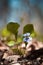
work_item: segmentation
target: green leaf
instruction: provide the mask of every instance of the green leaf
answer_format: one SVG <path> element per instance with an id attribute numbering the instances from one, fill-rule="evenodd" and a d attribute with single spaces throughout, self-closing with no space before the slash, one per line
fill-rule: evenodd
<path id="1" fill-rule="evenodd" d="M 17 43 L 18 43 L 22 42 L 22 38 L 20 37 L 17 38 Z"/>
<path id="2" fill-rule="evenodd" d="M 30 35 L 33 31 L 34 33 L 34 28 L 32 24 L 26 24 L 28 25 L 24 26 L 23 30 L 23 34 L 26 33 L 30 33 Z"/>
<path id="3" fill-rule="evenodd" d="M 7 28 L 10 32 L 14 33 L 14 34 L 18 32 L 18 29 L 20 25 L 17 23 L 11 22 L 7 24 Z"/>
<path id="4" fill-rule="evenodd" d="M 35 38 L 37 34 L 36 33 L 36 32 L 32 32 L 32 34 L 30 36 L 34 38 L 34 36 Z"/>
<path id="5" fill-rule="evenodd" d="M 14 46 L 15 42 L 14 41 L 10 41 L 6 44 L 9 46 Z"/>
<path id="6" fill-rule="evenodd" d="M 8 30 L 9 31 L 15 35 L 15 39 L 17 40 L 18 28 L 21 26 L 17 23 L 11 22 L 7 24 L 7 28 Z"/>
<path id="7" fill-rule="evenodd" d="M 2 36 L 6 36 L 5 37 L 10 35 L 11 33 L 6 29 L 8 28 L 4 28 L 1 32 Z"/>

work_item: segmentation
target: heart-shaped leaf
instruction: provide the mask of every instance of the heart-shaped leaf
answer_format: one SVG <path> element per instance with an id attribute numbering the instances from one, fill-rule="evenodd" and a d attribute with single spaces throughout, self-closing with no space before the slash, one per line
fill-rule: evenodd
<path id="1" fill-rule="evenodd" d="M 20 25 L 17 23 L 11 22 L 7 24 L 7 29 L 11 32 L 15 34 L 15 32 L 16 34 Z"/>
<path id="2" fill-rule="evenodd" d="M 34 33 L 34 28 L 32 24 L 28 24 L 24 26 L 23 30 L 23 34 L 26 33 L 30 33 L 30 35 L 33 31 Z"/>

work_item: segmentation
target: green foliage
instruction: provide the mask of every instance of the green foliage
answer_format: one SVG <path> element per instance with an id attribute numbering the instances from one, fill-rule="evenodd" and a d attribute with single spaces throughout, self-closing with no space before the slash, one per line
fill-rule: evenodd
<path id="1" fill-rule="evenodd" d="M 11 22 L 7 24 L 7 29 L 11 32 L 15 34 L 18 32 L 18 29 L 20 25 L 17 23 Z"/>
<path id="2" fill-rule="evenodd" d="M 16 40 L 17 40 L 18 28 L 21 26 L 17 23 L 11 22 L 7 24 L 7 27 L 8 31 L 9 31 L 15 35 Z"/>
<path id="3" fill-rule="evenodd" d="M 16 43 L 14 41 L 10 41 L 6 44 L 9 46 L 12 46 Z"/>
<path id="4" fill-rule="evenodd" d="M 17 43 L 19 43 L 23 41 L 21 37 L 18 36 L 17 41 Z"/>
<path id="5" fill-rule="evenodd" d="M 5 28 L 1 31 L 1 35 L 5 37 L 9 36 L 11 33 L 6 29 L 8 28 Z"/>
<path id="6" fill-rule="evenodd" d="M 23 34 L 26 33 L 28 33 L 29 31 L 30 35 L 33 31 L 34 33 L 34 28 L 32 24 L 26 24 L 28 25 L 24 26 L 23 30 Z"/>
<path id="7" fill-rule="evenodd" d="M 37 36 L 36 32 L 32 32 L 32 34 L 30 36 L 34 38 L 35 37 Z"/>

